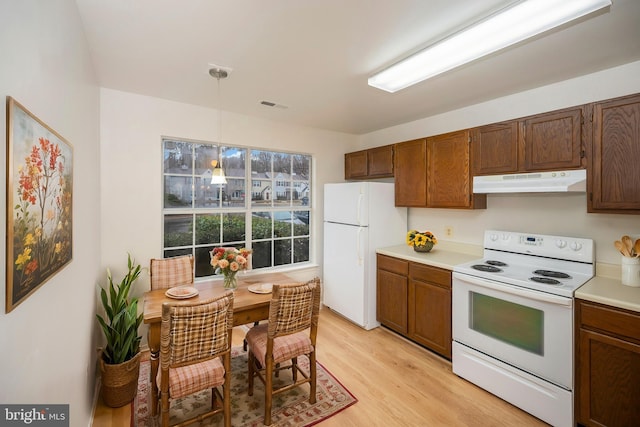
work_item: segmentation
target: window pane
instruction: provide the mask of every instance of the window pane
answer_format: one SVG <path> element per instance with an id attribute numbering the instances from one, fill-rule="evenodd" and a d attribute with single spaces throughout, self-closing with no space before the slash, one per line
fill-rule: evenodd
<path id="1" fill-rule="evenodd" d="M 201 277 L 211 276 L 214 274 L 214 270 L 210 263 L 211 258 L 209 252 L 213 250 L 214 246 L 209 246 L 205 247 L 200 247 L 195 249 L 195 255 L 194 259 L 195 269 L 195 277 Z"/>
<path id="2" fill-rule="evenodd" d="M 194 144 L 195 158 L 195 170 L 194 175 L 199 176 L 208 175 L 209 180 L 211 176 L 211 171 L 214 166 L 211 161 L 219 162 L 219 151 L 218 147 L 210 144 Z"/>
<path id="3" fill-rule="evenodd" d="M 235 147 L 223 147 L 222 163 L 222 167 L 227 177 L 236 177 L 245 178 L 245 159 L 247 150 Z"/>
<path id="4" fill-rule="evenodd" d="M 292 220 L 292 211 L 273 211 L 274 223 L 274 237 L 287 237 L 291 236 Z"/>
<path id="5" fill-rule="evenodd" d="M 164 208 L 190 208 L 192 205 L 192 177 L 170 176 L 165 176 L 164 191 Z"/>
<path id="6" fill-rule="evenodd" d="M 284 176 L 290 176 L 291 172 L 291 155 L 286 153 L 273 153 L 273 161 L 274 167 L 273 165 L 274 174 L 281 174 Z"/>
<path id="7" fill-rule="evenodd" d="M 285 239 L 283 240 L 274 240 L 274 265 L 282 265 L 291 264 L 291 249 L 292 239 Z"/>
<path id="8" fill-rule="evenodd" d="M 186 255 L 188 255 L 192 253 L 192 249 L 190 248 L 183 248 L 185 249 L 166 250 L 162 253 L 164 258 L 169 258 L 177 256 Z"/>
<path id="9" fill-rule="evenodd" d="M 256 173 L 258 178 L 265 178 L 269 179 L 272 178 L 272 169 L 271 165 L 272 157 L 272 153 L 267 151 L 256 150 L 252 150 L 251 155 L 251 163 L 252 173 Z"/>
<path id="10" fill-rule="evenodd" d="M 294 218 L 293 227 L 295 236 L 309 235 L 309 211 L 294 211 Z"/>
<path id="11" fill-rule="evenodd" d="M 293 174 L 299 179 L 308 181 L 310 178 L 310 172 L 311 156 L 303 155 L 292 155 L 293 165 Z"/>
<path id="12" fill-rule="evenodd" d="M 245 207 L 245 179 L 233 179 L 227 178 L 227 183 L 222 186 L 223 190 L 222 197 L 223 197 L 222 204 L 225 207 Z"/>
<path id="13" fill-rule="evenodd" d="M 211 174 L 207 176 L 199 176 L 195 178 L 196 183 L 194 192 L 195 194 L 195 208 L 218 208 L 220 205 L 220 194 L 221 190 L 219 185 L 211 184 Z"/>
<path id="14" fill-rule="evenodd" d="M 270 212 L 253 212 L 252 217 L 252 240 L 263 239 L 268 239 L 272 238 L 272 218 Z"/>
<path id="15" fill-rule="evenodd" d="M 252 245 L 253 252 L 251 256 L 252 262 L 252 266 L 254 269 L 258 268 L 271 267 L 271 249 L 272 241 L 268 241 L 264 242 L 253 242 Z"/>
<path id="16" fill-rule="evenodd" d="M 291 202 L 291 195 L 292 187 L 289 174 L 277 173 L 273 182 L 275 193 L 274 204 L 277 206 L 289 206 Z"/>
<path id="17" fill-rule="evenodd" d="M 165 140 L 164 145 L 163 160 L 164 158 L 164 173 L 192 175 L 192 167 L 193 160 L 192 149 L 192 144 L 188 142 L 184 142 Z"/>
<path id="18" fill-rule="evenodd" d="M 221 214 L 200 214 L 196 216 L 196 244 L 206 244 L 219 243 L 221 240 Z"/>
<path id="19" fill-rule="evenodd" d="M 164 215 L 164 247 L 167 248 L 192 245 L 193 241 L 193 236 L 192 232 L 193 228 L 193 217 L 190 213 L 183 215 Z"/>
<path id="20" fill-rule="evenodd" d="M 273 191 L 272 180 L 261 179 L 255 174 L 252 173 L 252 182 L 251 186 L 252 202 L 252 206 L 257 207 L 263 207 L 272 205 Z"/>
<path id="21" fill-rule="evenodd" d="M 294 175 L 293 187 L 292 200 L 293 205 L 298 206 L 308 206 L 310 198 L 310 185 L 309 181 L 300 180 Z"/>
<path id="22" fill-rule="evenodd" d="M 223 215 L 223 243 L 232 242 L 245 241 L 245 213 L 230 213 Z"/>
<path id="23" fill-rule="evenodd" d="M 293 240 L 294 248 L 294 263 L 305 262 L 310 260 L 309 251 L 309 238 L 297 238 Z"/>

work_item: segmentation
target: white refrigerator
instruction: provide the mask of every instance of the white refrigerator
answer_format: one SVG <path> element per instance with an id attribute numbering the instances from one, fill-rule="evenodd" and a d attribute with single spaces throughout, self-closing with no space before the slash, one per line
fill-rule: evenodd
<path id="1" fill-rule="evenodd" d="M 404 243 L 407 230 L 407 208 L 394 206 L 394 184 L 374 182 L 350 182 L 346 183 L 325 184 L 324 193 L 323 304 L 338 313 L 367 330 L 380 326 L 376 319 L 376 248 Z"/>

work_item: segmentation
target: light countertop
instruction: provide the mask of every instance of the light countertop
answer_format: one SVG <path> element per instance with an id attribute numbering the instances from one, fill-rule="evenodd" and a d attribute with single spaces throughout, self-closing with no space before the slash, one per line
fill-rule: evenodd
<path id="1" fill-rule="evenodd" d="M 466 250 L 471 253 L 461 252 L 454 247 L 438 243 L 429 253 L 420 253 L 413 250 L 413 248 L 407 245 L 399 245 L 388 247 L 380 248 L 375 251 L 379 254 L 390 256 L 445 269 L 452 270 L 454 265 L 465 263 L 481 257 L 482 252 L 476 253 L 472 250 Z"/>
<path id="2" fill-rule="evenodd" d="M 409 245 L 399 245 L 380 248 L 375 251 L 380 254 L 451 270 L 455 265 L 465 263 L 482 257 L 482 248 L 478 246 L 462 244 L 457 244 L 450 242 L 442 242 L 434 246 L 431 252 L 425 253 L 417 253 Z M 633 287 L 622 285 L 619 277 L 612 278 L 604 276 L 596 276 L 575 291 L 575 297 L 585 300 L 599 303 L 640 313 L 640 287 Z M 596 270 L 599 274 L 600 270 L 605 274 L 610 274 L 610 270 L 618 271 L 620 266 L 612 265 L 598 265 Z"/>
<path id="3" fill-rule="evenodd" d="M 621 281 L 618 279 L 596 276 L 578 289 L 575 293 L 576 298 L 608 305 L 640 313 L 640 287 L 634 287 L 622 285 Z"/>

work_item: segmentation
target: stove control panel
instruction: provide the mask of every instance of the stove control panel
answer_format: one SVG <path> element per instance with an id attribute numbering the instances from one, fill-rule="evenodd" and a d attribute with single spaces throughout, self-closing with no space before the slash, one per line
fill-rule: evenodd
<path id="1" fill-rule="evenodd" d="M 509 252 L 541 256 L 590 263 L 594 263 L 594 247 L 592 239 L 577 238 L 571 237 L 547 235 L 491 230 L 485 231 L 484 246 L 487 249 L 494 249 Z"/>
<path id="2" fill-rule="evenodd" d="M 545 240 L 541 237 L 520 235 L 520 240 L 521 244 L 531 246 L 542 246 L 543 244 L 543 240 Z"/>

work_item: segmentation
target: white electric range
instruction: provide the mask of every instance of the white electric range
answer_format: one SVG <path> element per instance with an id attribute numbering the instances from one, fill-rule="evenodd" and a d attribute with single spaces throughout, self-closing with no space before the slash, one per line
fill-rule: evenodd
<path id="1" fill-rule="evenodd" d="M 575 290 L 594 276 L 594 247 L 592 239 L 492 230 L 486 230 L 484 238 L 483 259 L 453 266 L 453 344 L 452 365 L 454 373 L 478 385 L 554 426 L 573 425 L 573 297 Z"/>

